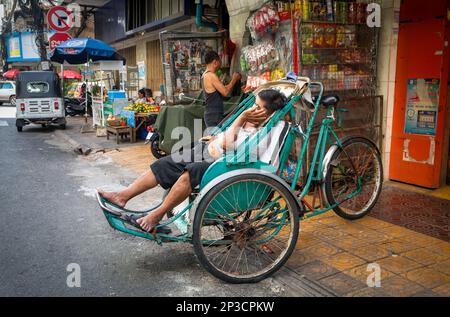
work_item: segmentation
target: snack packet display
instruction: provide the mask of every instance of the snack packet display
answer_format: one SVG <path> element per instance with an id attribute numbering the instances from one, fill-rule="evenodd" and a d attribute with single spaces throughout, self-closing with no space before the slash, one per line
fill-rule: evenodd
<path id="1" fill-rule="evenodd" d="M 271 69 L 279 60 L 278 53 L 276 48 L 273 42 L 269 41 L 265 41 L 260 44 L 255 46 L 247 46 L 242 49 L 241 62 L 241 69 L 251 75 L 255 75 L 263 73 L 263 72 Z"/>
<path id="2" fill-rule="evenodd" d="M 263 37 L 267 34 L 271 34 L 276 32 L 280 19 L 277 8 L 272 4 L 270 3 L 265 5 L 249 17 L 247 21 L 247 26 L 254 41 Z"/>

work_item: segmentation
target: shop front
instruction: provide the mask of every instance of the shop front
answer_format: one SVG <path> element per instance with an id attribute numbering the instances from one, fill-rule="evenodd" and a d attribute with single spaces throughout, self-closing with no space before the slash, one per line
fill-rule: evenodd
<path id="1" fill-rule="evenodd" d="M 245 15 L 245 31 L 239 41 L 236 30 L 229 31 L 234 35 L 232 41 L 241 42 L 239 66 L 244 76 L 245 90 L 250 91 L 269 81 L 284 78 L 291 72 L 311 79 L 323 83 L 326 95 L 337 95 L 340 99 L 337 123 L 336 127 L 341 136 L 354 135 L 362 135 L 370 139 L 382 150 L 383 144 L 382 122 L 383 118 L 383 98 L 377 89 L 379 28 L 372 28 L 366 23 L 370 12 L 367 2 L 357 1 L 268 1 L 256 6 L 247 6 L 247 16 L 229 0 L 230 5 L 233 9 L 230 14 L 239 13 L 231 17 L 231 29 L 236 16 Z M 305 125 L 311 119 L 311 113 L 299 113 L 299 121 Z M 319 132 L 317 128 L 310 141 L 312 146 L 316 141 Z M 326 114 L 323 108 L 318 116 L 324 118 Z M 313 145 L 308 153 L 312 155 Z"/>
<path id="2" fill-rule="evenodd" d="M 396 73 L 395 99 L 393 113 L 392 138 L 389 178 L 393 180 L 429 188 L 438 188 L 448 184 L 449 178 L 448 164 L 450 124 L 449 111 L 449 50 L 448 46 L 449 36 L 449 2 L 445 0 L 438 0 L 429 2 L 425 5 L 419 0 L 402 1 L 400 9 L 400 25 L 398 41 L 398 49 Z"/>

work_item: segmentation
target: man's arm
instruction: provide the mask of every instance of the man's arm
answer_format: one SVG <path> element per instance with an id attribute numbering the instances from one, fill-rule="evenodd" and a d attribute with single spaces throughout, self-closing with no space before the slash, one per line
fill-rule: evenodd
<path id="1" fill-rule="evenodd" d="M 237 82 L 241 79 L 241 75 L 237 73 L 233 73 L 232 79 L 229 84 L 225 85 L 221 82 L 219 78 L 216 74 L 212 74 L 210 77 L 212 82 L 212 84 L 217 91 L 224 97 L 228 96 Z"/>
<path id="2" fill-rule="evenodd" d="M 258 109 L 255 107 L 251 107 L 253 108 L 248 109 L 239 115 L 228 129 L 225 131 L 222 146 L 222 148 L 226 150 L 228 149 L 232 149 L 237 138 L 239 131 L 244 125 L 247 121 L 258 122 L 262 122 L 268 117 L 263 109 Z"/>

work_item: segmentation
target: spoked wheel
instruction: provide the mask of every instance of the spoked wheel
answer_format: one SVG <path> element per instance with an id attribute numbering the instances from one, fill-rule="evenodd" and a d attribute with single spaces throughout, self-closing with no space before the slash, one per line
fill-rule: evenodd
<path id="1" fill-rule="evenodd" d="M 167 155 L 164 151 L 160 149 L 159 144 L 160 138 L 158 135 L 158 137 L 151 141 L 150 146 L 152 155 L 158 159 L 167 156 Z"/>
<path id="2" fill-rule="evenodd" d="M 269 176 L 258 174 L 244 174 L 231 177 L 223 181 L 211 189 L 201 201 L 196 211 L 193 226 L 193 243 L 196 254 L 201 264 L 214 276 L 230 283 L 252 283 L 260 281 L 268 277 L 282 267 L 294 250 L 299 232 L 299 206 L 287 188 Z"/>
<path id="3" fill-rule="evenodd" d="M 324 183 L 326 197 L 330 205 L 340 204 L 333 209 L 339 216 L 351 220 L 362 218 L 371 211 L 378 199 L 382 189 L 383 177 L 383 170 L 381 158 L 379 151 L 375 145 L 370 140 L 360 137 L 356 137 L 345 140 L 342 147 L 335 152 L 330 161 Z"/>

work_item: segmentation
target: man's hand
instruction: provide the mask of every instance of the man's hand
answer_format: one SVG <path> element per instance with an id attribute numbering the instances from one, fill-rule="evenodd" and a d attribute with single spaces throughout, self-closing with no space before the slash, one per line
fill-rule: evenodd
<path id="1" fill-rule="evenodd" d="M 215 139 L 217 137 L 214 137 L 210 135 L 209 136 L 205 136 L 199 139 L 200 142 L 209 142 Z"/>
<path id="2" fill-rule="evenodd" d="M 243 119 L 246 121 L 255 125 L 258 125 L 263 122 L 267 119 L 267 115 L 265 109 L 259 109 L 255 106 L 254 106 L 249 109 L 245 110 L 242 114 Z"/>
<path id="3" fill-rule="evenodd" d="M 233 72 L 232 79 L 232 80 L 236 81 L 236 82 L 240 80 L 242 77 L 243 76 L 239 73 L 235 72 L 234 74 Z"/>

